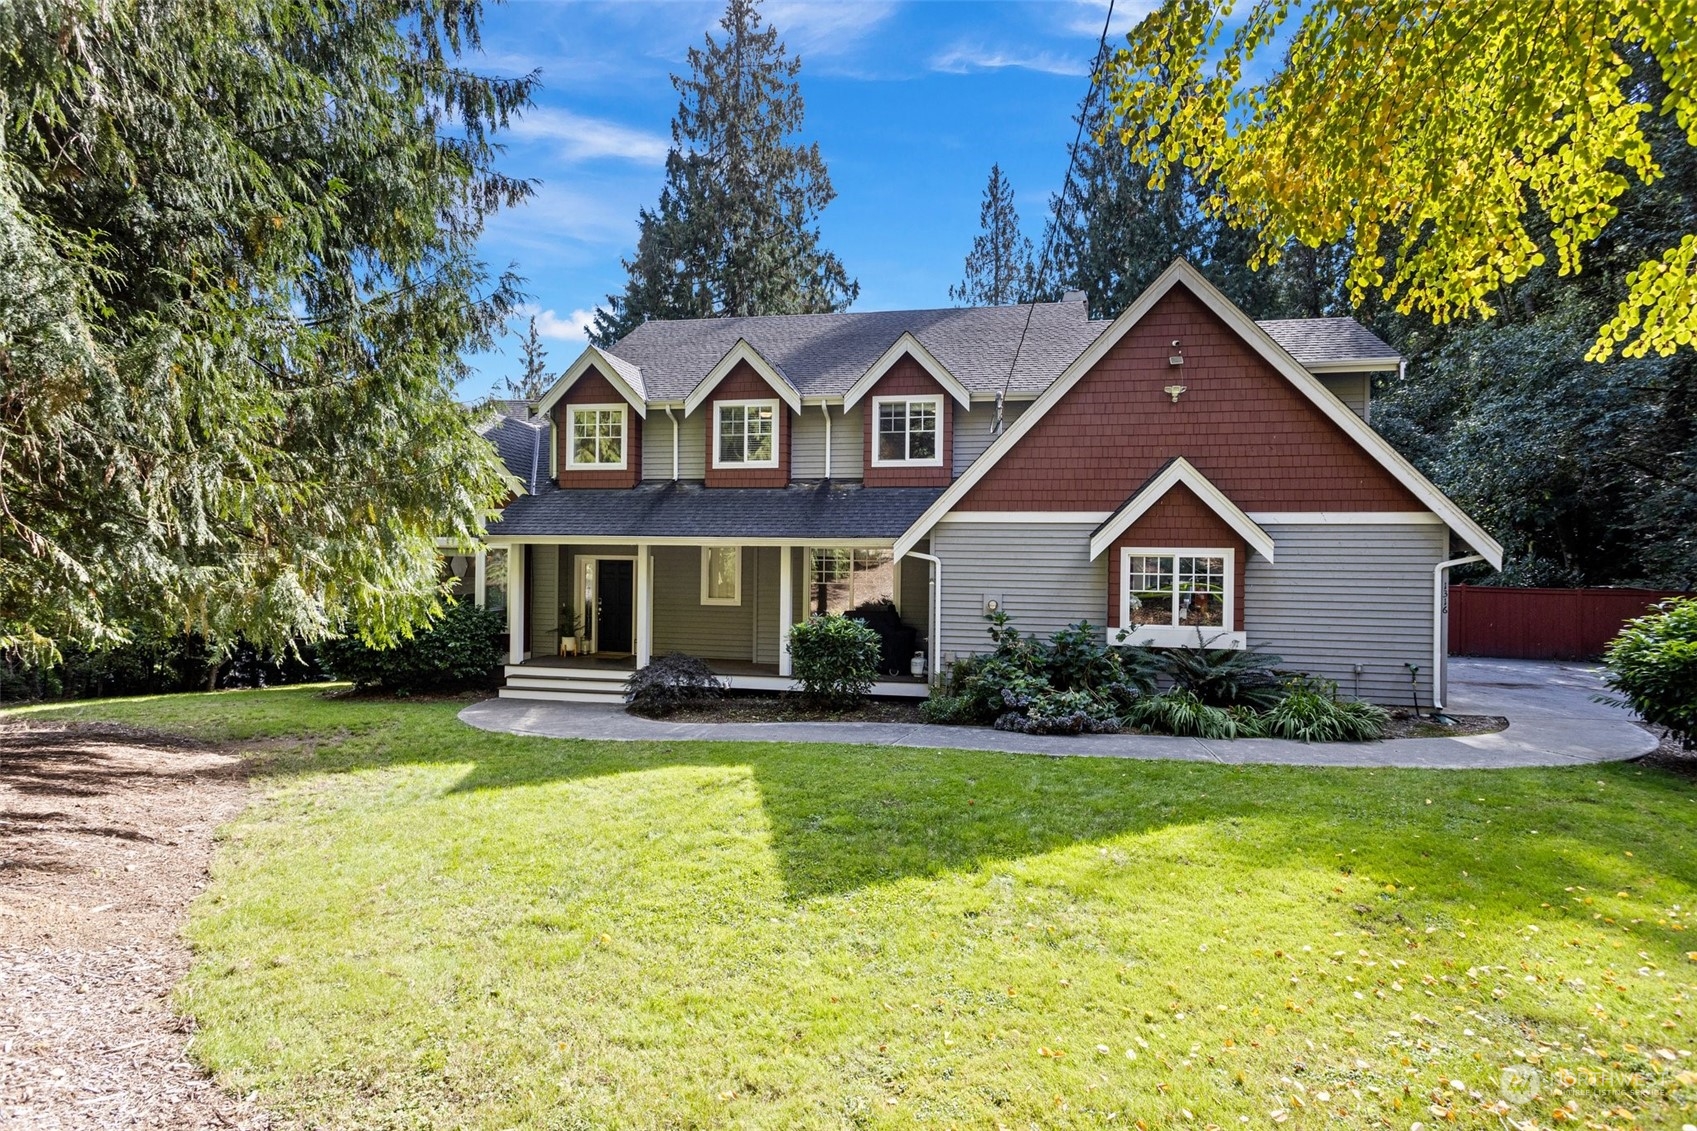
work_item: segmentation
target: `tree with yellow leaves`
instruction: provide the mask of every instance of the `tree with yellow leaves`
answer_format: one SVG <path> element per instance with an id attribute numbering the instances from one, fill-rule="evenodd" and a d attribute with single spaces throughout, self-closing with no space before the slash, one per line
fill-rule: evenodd
<path id="1" fill-rule="evenodd" d="M 1671 115 L 1689 144 L 1697 145 L 1697 0 L 1469 0 L 1318 0 L 1296 15 L 1287 0 L 1259 0 L 1239 18 L 1231 0 L 1167 0 L 1131 34 L 1104 74 L 1121 140 L 1161 179 L 1182 164 L 1207 187 L 1207 207 L 1230 224 L 1256 233 L 1258 263 L 1273 263 L 1292 240 L 1311 247 L 1341 242 L 1349 248 L 1348 289 L 1354 303 L 1376 292 L 1405 313 L 1422 312 L 1437 321 L 1491 313 L 1498 294 L 1553 256 L 1560 274 L 1579 272 L 1584 250 L 1617 215 L 1617 201 L 1635 180 L 1648 183 L 1662 175 L 1641 124 L 1647 115 Z M 1668 355 L 1697 341 L 1697 232 L 1690 233 L 1630 273 L 1617 312 L 1600 329 L 1588 357 Z M 1649 55 L 1666 86 L 1653 98 L 1621 53 L 1627 48 Z M 1246 79 L 1275 50 L 1283 62 L 1263 80 Z"/>

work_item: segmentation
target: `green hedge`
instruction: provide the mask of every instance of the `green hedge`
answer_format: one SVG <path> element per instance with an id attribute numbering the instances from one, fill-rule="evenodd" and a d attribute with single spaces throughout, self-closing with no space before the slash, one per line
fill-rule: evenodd
<path id="1" fill-rule="evenodd" d="M 452 602 L 442 617 L 394 648 L 374 649 L 351 635 L 327 641 L 319 646 L 319 660 L 335 678 L 351 681 L 358 689 L 382 689 L 402 696 L 422 692 L 493 688 L 508 647 L 505 612 L 479 608 L 470 602 Z"/>
<path id="2" fill-rule="evenodd" d="M 823 705 L 841 708 L 853 707 L 863 700 L 877 678 L 882 646 L 880 635 L 861 621 L 838 615 L 822 615 L 792 626 L 789 641 L 793 676 L 801 685 L 808 698 Z"/>

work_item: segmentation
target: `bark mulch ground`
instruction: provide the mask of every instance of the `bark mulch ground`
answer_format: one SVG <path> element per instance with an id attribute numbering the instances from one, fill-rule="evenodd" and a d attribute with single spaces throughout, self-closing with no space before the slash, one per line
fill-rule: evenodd
<path id="1" fill-rule="evenodd" d="M 190 953 L 180 934 L 188 904 L 206 885 L 215 828 L 240 813 L 248 787 L 239 758 L 216 748 L 132 730 L 54 725 L 0 724 L 0 1126 L 26 1128 L 264 1128 L 269 1121 L 251 1102 L 224 1094 L 186 1055 L 192 1027 L 170 1009 L 169 993 L 188 967 Z"/>

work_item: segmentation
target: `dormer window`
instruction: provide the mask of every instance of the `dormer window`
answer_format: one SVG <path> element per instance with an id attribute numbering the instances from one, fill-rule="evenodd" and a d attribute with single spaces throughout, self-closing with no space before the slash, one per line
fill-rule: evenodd
<path id="1" fill-rule="evenodd" d="M 568 467 L 573 468 L 603 470 L 618 470 L 626 467 L 626 405 L 620 404 L 571 405 L 568 409 L 571 429 L 571 442 L 568 449 Z"/>
<path id="2" fill-rule="evenodd" d="M 941 397 L 873 397 L 873 409 L 876 426 L 873 455 L 873 466 L 940 466 L 942 459 L 940 433 L 942 411 Z"/>
<path id="3" fill-rule="evenodd" d="M 734 400 L 716 402 L 715 420 L 714 466 L 738 468 L 774 468 L 778 466 L 778 418 L 779 402 L 775 400 Z"/>

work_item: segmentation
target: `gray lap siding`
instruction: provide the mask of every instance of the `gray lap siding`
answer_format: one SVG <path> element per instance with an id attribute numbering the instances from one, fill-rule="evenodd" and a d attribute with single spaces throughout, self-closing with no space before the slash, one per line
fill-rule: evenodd
<path id="1" fill-rule="evenodd" d="M 1446 558 L 1449 531 L 1441 525 L 1268 525 L 1275 544 L 1276 564 L 1252 555 L 1247 567 L 1245 615 L 1249 641 L 1283 657 L 1285 666 L 1336 680 L 1342 693 L 1392 705 L 1411 703 L 1410 674 L 1404 664 L 1418 665 L 1421 704 L 1431 705 L 1433 632 L 1433 567 Z M 1360 678 L 1352 671 L 1356 663 L 1364 666 Z"/>
<path id="2" fill-rule="evenodd" d="M 1315 525 L 1269 525 L 1278 564 L 1250 556 L 1243 597 L 1247 639 L 1283 657 L 1285 666 L 1336 680 L 1342 693 L 1391 705 L 1410 702 L 1409 662 L 1418 665 L 1421 703 L 1431 704 L 1432 569 L 1447 554 L 1448 531 L 1440 525 Z M 945 659 L 989 650 L 982 610 L 986 597 L 997 596 L 1021 632 L 1045 636 L 1075 621 L 1107 624 L 1109 554 L 1090 562 L 1088 544 L 1096 523 L 945 522 L 932 531 L 933 552 L 943 561 L 942 650 Z"/>

